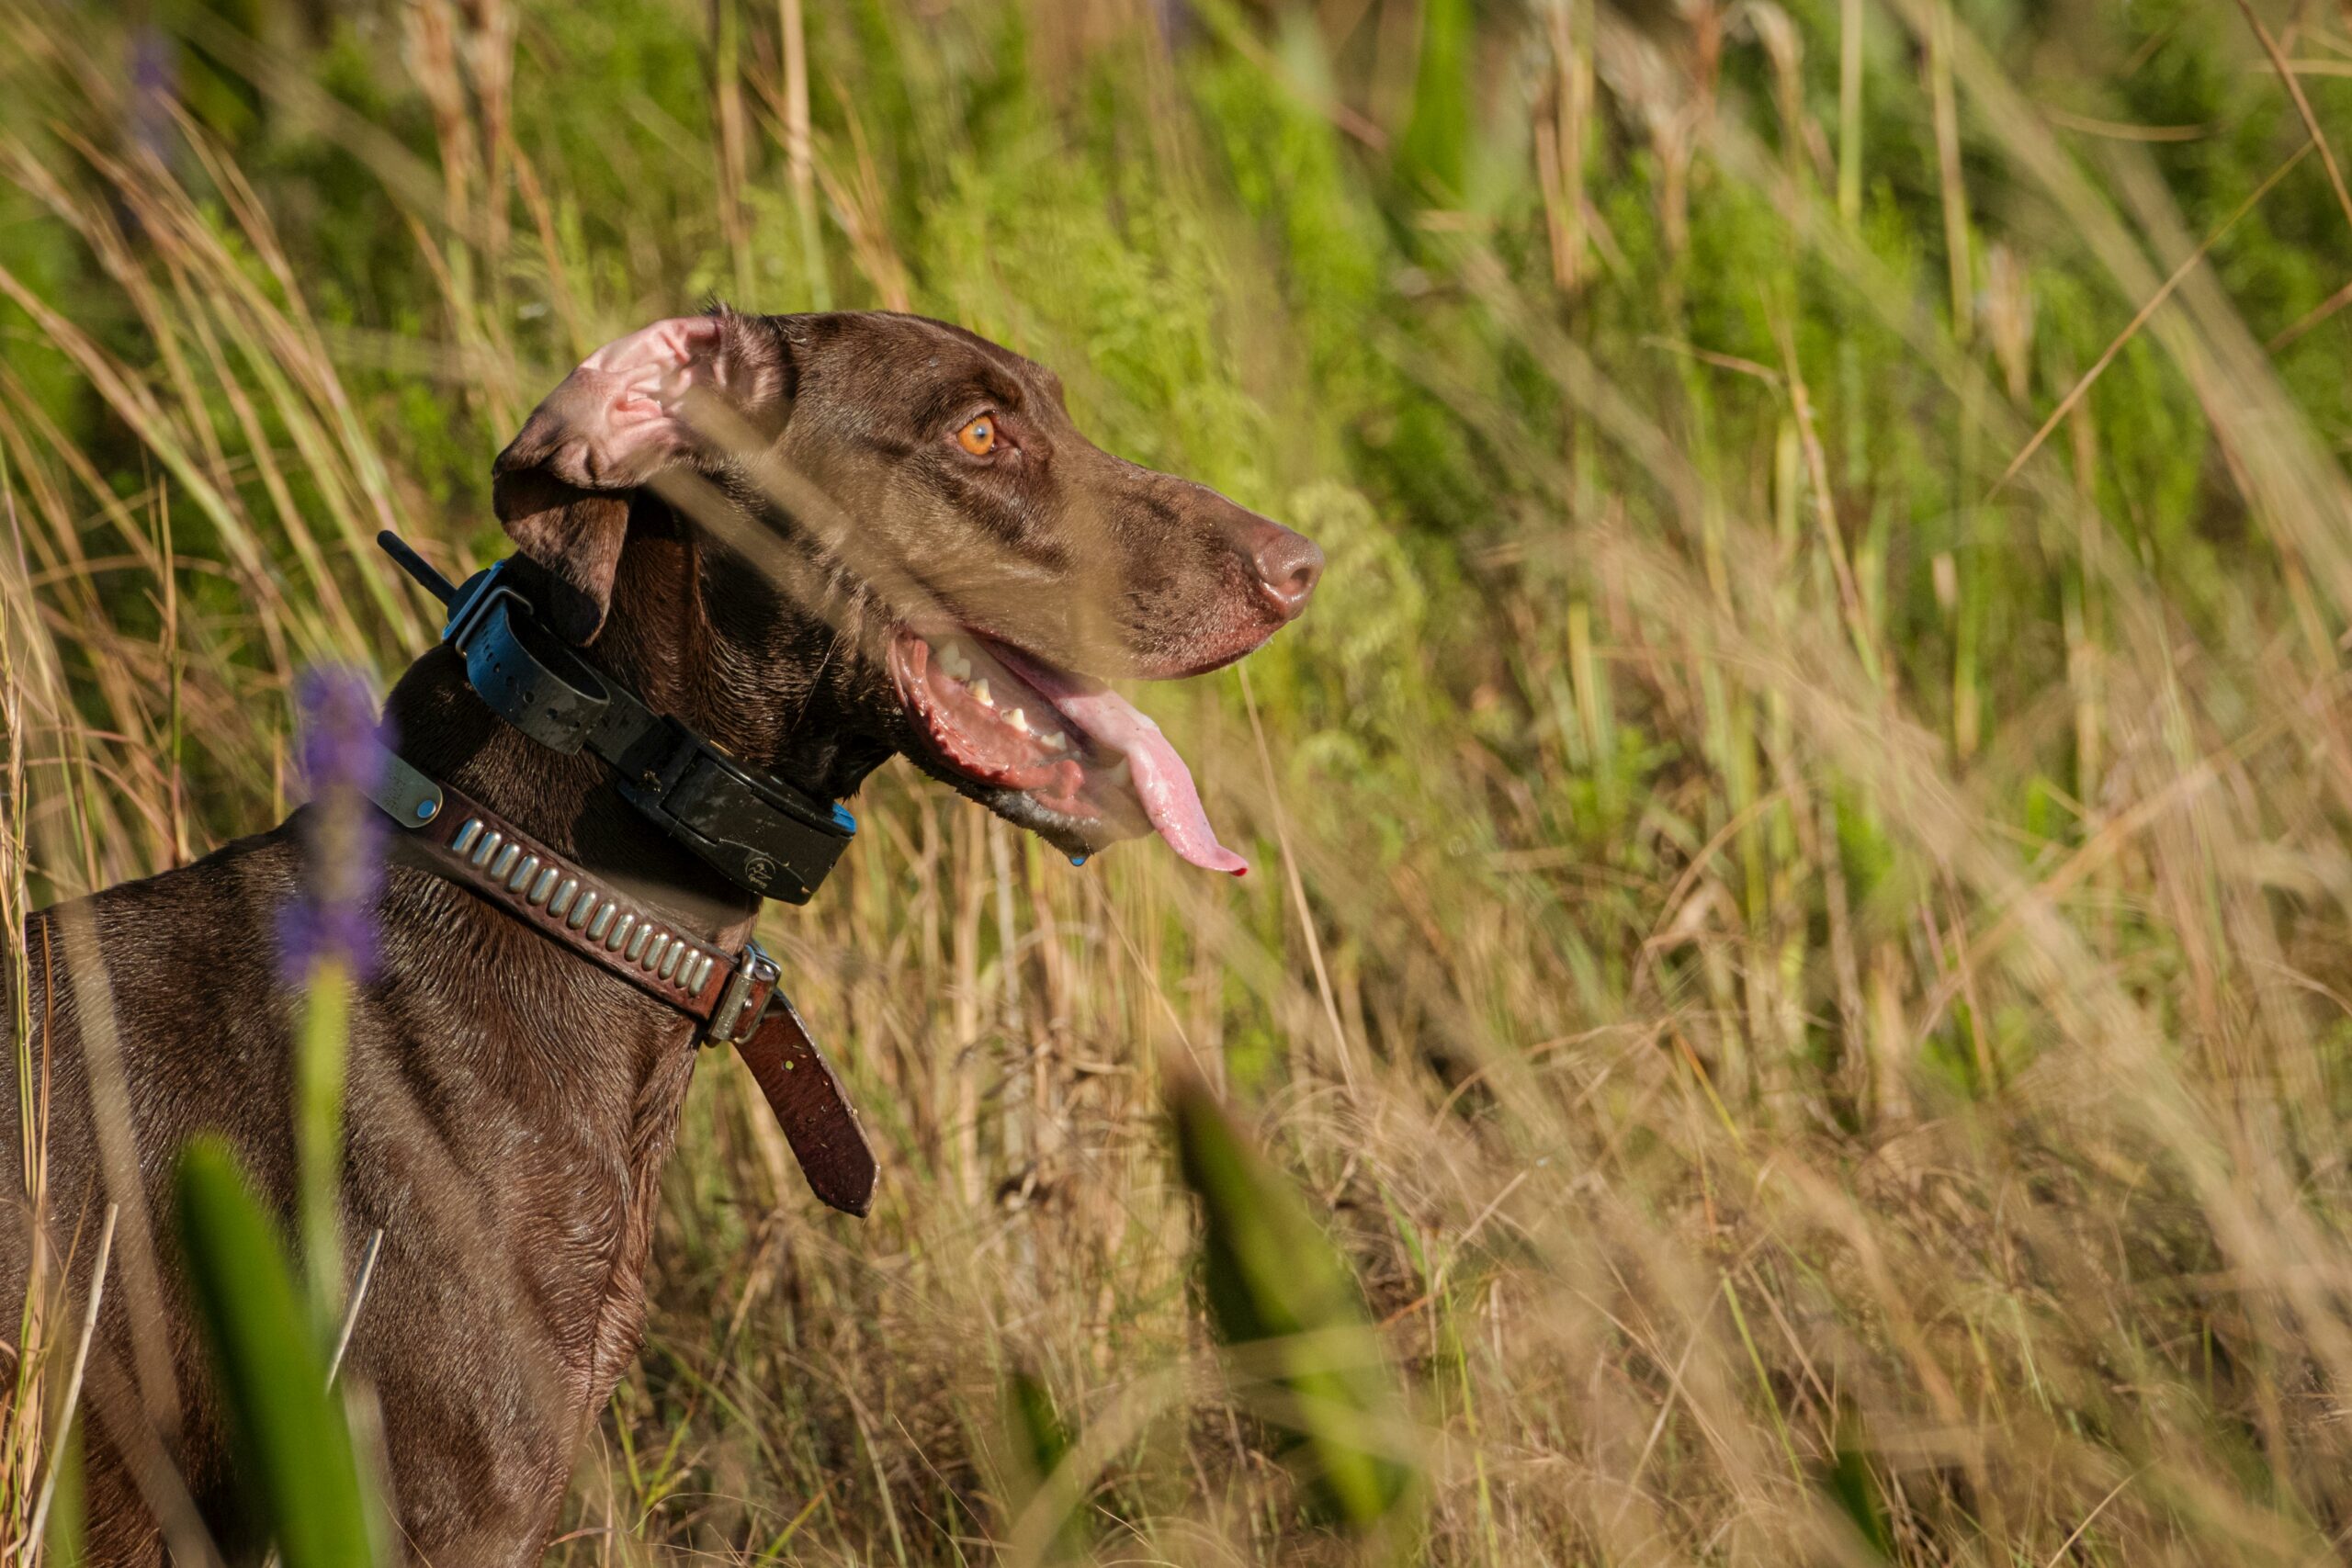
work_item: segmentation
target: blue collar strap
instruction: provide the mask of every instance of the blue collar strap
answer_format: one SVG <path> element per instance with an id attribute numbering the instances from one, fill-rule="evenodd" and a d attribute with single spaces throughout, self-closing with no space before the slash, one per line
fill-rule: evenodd
<path id="1" fill-rule="evenodd" d="M 805 905 L 826 877 L 857 829 L 854 818 L 837 804 L 820 800 L 774 775 L 745 768 L 673 717 L 653 713 L 642 701 L 541 627 L 531 602 L 513 580 L 510 562 L 503 560 L 455 588 L 389 530 L 379 536 L 379 547 L 449 609 L 442 637 L 463 660 L 469 683 L 492 712 L 533 740 L 564 754 L 591 753 L 612 767 L 618 792 L 656 825 L 739 886 L 760 897 Z"/>

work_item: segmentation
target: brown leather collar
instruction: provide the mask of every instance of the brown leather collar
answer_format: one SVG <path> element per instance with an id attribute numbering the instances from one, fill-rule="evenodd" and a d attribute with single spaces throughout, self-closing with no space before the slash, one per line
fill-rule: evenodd
<path id="1" fill-rule="evenodd" d="M 387 751 L 380 783 L 370 797 L 424 850 L 432 869 L 576 954 L 610 971 L 698 1022 L 697 1043 L 734 1044 L 771 1105 L 816 1195 L 828 1205 L 862 1217 L 870 1210 L 878 1171 L 856 1114 L 831 1067 L 779 985 L 780 967 L 755 941 L 730 955 L 589 874 L 453 786 L 437 783 Z"/>

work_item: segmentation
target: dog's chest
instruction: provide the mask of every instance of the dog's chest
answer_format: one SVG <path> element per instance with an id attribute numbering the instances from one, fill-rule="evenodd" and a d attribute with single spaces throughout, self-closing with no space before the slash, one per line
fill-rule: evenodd
<path id="1" fill-rule="evenodd" d="M 643 1283 L 654 1226 L 662 1170 L 673 1147 L 694 1063 L 691 1045 L 662 1055 L 639 1086 L 627 1114 L 624 1134 L 550 1140 L 537 1161 L 530 1190 L 514 1193 L 514 1208 L 527 1251 L 516 1256 L 562 1366 L 571 1393 L 587 1416 L 602 1404 L 637 1351 L 644 1320 Z"/>
<path id="2" fill-rule="evenodd" d="M 695 1057 L 689 1020 L 558 952 L 535 932 L 503 922 L 478 927 L 467 957 L 506 982 L 492 996 L 458 989 L 438 950 L 407 973 L 412 991 L 446 1003 L 408 1017 L 412 1067 L 400 1088 L 424 1100 L 441 1147 L 457 1156 L 493 1246 L 474 1266 L 505 1273 L 575 1416 L 591 1419 L 635 1353 L 643 1320 L 642 1291 L 662 1168 L 673 1148 Z"/>

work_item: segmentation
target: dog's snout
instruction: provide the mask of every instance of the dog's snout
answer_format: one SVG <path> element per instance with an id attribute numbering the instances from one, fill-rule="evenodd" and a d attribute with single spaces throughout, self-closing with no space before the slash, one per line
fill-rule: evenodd
<path id="1" fill-rule="evenodd" d="M 1322 551 L 1308 538 L 1279 525 L 1261 522 L 1249 551 L 1264 592 L 1285 622 L 1295 618 L 1304 610 L 1320 577 L 1325 562 Z"/>

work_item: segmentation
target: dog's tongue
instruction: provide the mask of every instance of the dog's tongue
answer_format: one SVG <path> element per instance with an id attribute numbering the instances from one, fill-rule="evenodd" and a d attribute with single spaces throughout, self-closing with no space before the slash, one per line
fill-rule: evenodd
<path id="1" fill-rule="evenodd" d="M 1204 869 L 1242 876 L 1250 868 L 1247 861 L 1217 841 L 1185 762 L 1152 719 L 1101 682 L 1046 665 L 1000 643 L 992 650 L 1019 676 L 1047 699 L 1063 716 L 1102 746 L 1121 752 L 1128 762 L 1134 790 L 1152 827 L 1183 860 Z"/>
<path id="2" fill-rule="evenodd" d="M 1106 686 L 1090 690 L 1067 689 L 1048 694 L 1057 709 L 1101 745 L 1122 752 L 1129 762 L 1134 788 L 1152 826 L 1182 859 L 1205 869 L 1242 875 L 1250 869 L 1247 861 L 1217 841 L 1186 764 L 1153 720 Z"/>

